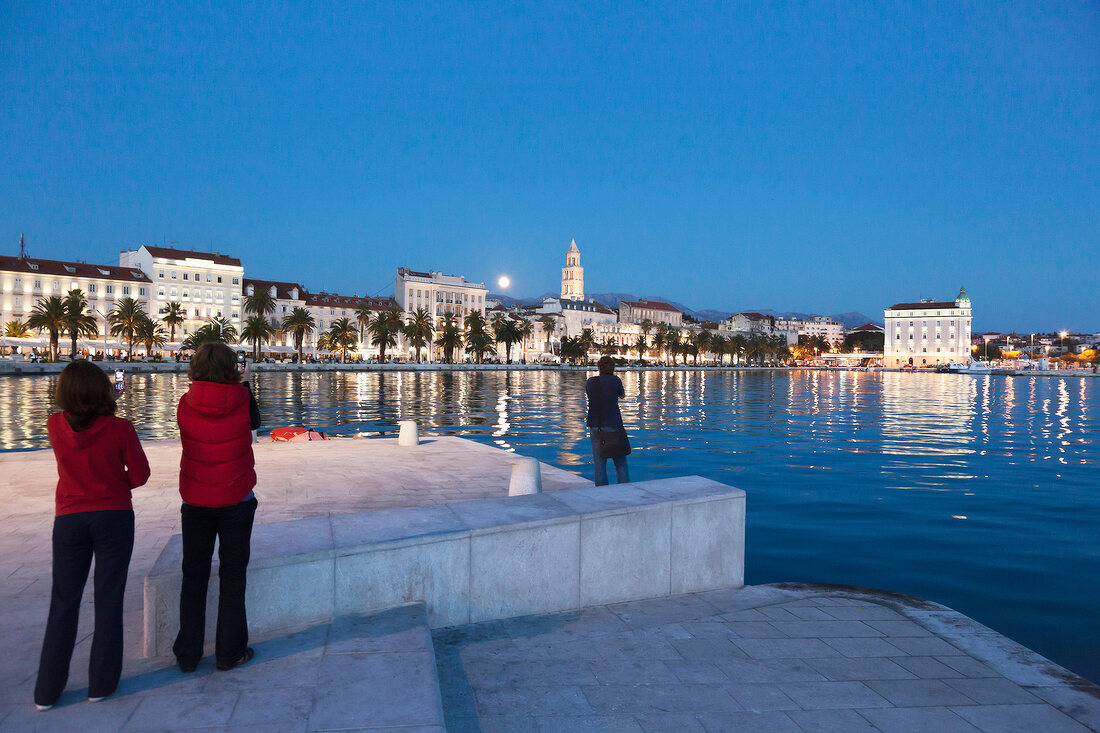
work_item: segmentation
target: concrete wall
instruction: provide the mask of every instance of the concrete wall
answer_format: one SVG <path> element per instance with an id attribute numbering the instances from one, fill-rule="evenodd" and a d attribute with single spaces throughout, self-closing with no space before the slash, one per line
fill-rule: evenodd
<path id="1" fill-rule="evenodd" d="M 308 519 L 258 526 L 254 529 L 248 587 L 249 626 L 253 634 L 326 620 L 338 615 L 381 609 L 411 602 L 424 601 L 432 628 L 725 587 L 742 587 L 744 579 L 745 492 L 698 476 L 555 492 Z M 145 580 L 145 653 L 151 657 L 168 652 L 178 628 L 181 546 L 179 535 L 172 538 Z M 208 600 L 208 640 L 213 638 L 218 576 L 214 570 Z"/>

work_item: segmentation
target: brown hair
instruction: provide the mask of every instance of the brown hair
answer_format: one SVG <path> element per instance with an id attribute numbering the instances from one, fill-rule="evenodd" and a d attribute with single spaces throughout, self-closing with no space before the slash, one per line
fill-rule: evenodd
<path id="1" fill-rule="evenodd" d="M 614 373 L 615 362 L 613 358 L 609 356 L 602 356 L 597 363 L 599 374 L 601 375 Z"/>
<path id="2" fill-rule="evenodd" d="M 189 369 L 189 376 L 192 381 L 200 381 L 227 384 L 240 384 L 240 375 L 237 368 L 236 355 L 228 345 L 221 341 L 207 341 L 198 347 L 191 359 Z"/>
<path id="3" fill-rule="evenodd" d="M 70 425 L 77 432 L 87 429 L 97 417 L 114 414 L 116 408 L 113 393 L 114 388 L 105 372 L 98 366 L 86 360 L 78 360 L 70 363 L 63 369 L 58 380 L 55 398 L 56 405 L 63 410 Z"/>

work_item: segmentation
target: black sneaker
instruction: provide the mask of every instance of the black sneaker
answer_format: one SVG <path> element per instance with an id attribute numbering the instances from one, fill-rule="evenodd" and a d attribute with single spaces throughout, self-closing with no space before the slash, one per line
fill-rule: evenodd
<path id="1" fill-rule="evenodd" d="M 182 658 L 177 658 L 177 663 L 180 670 L 185 673 L 189 674 L 195 672 L 199 664 L 198 660 L 193 660 Z"/>
<path id="2" fill-rule="evenodd" d="M 234 661 L 226 663 L 220 661 L 216 663 L 216 668 L 220 671 L 228 671 L 244 664 L 251 660 L 254 656 L 254 651 L 252 647 L 247 647 L 241 657 Z"/>

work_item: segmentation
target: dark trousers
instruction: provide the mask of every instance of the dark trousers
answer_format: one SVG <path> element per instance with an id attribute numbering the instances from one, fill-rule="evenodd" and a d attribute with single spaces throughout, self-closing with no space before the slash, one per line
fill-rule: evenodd
<path id="1" fill-rule="evenodd" d="M 253 498 L 232 506 L 215 508 L 194 506 L 184 503 L 181 508 L 183 553 L 182 572 L 183 576 L 180 599 L 180 629 L 172 649 L 179 661 L 198 662 L 203 654 L 207 591 L 215 541 L 217 537 L 219 550 L 219 597 L 215 644 L 216 662 L 229 664 L 238 661 L 248 644 L 248 630 L 245 603 L 246 573 L 250 555 L 250 541 L 257 500 Z"/>
<path id="2" fill-rule="evenodd" d="M 594 427 L 590 429 L 590 437 L 595 468 L 595 486 L 608 485 L 609 481 L 606 466 L 607 459 L 602 457 L 599 452 L 598 435 L 599 428 Z M 616 470 L 617 483 L 630 483 L 629 473 L 625 456 L 618 458 L 612 459 Z"/>
<path id="3" fill-rule="evenodd" d="M 34 697 L 36 704 L 55 705 L 67 682 L 78 626 L 80 604 L 93 557 L 95 561 L 94 586 L 94 631 L 89 664 L 89 697 L 108 696 L 116 690 L 121 676 L 123 656 L 123 605 L 128 569 L 134 542 L 134 514 L 132 510 L 113 510 L 71 513 L 55 517 L 52 538 L 52 589 L 50 606 Z"/>

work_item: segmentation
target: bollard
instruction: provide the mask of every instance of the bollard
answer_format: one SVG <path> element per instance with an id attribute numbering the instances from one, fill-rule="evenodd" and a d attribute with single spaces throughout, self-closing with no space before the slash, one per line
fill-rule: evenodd
<path id="1" fill-rule="evenodd" d="M 399 430 L 398 446 L 415 446 L 419 444 L 418 431 L 418 427 L 416 422 L 412 420 L 399 421 Z"/>
<path id="2" fill-rule="evenodd" d="M 540 465 L 538 460 L 533 458 L 521 458 L 512 462 L 509 490 L 509 496 L 513 496 L 542 493 Z"/>

